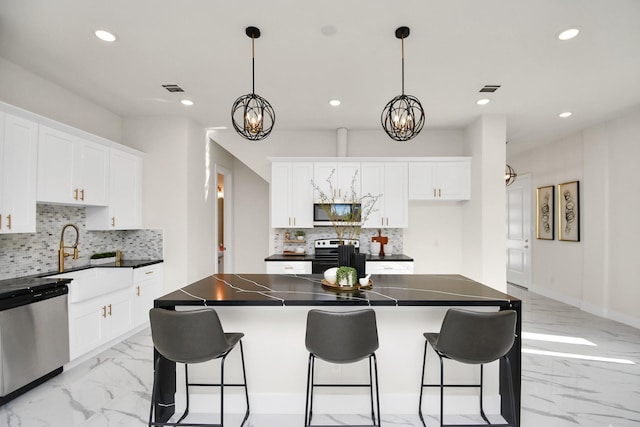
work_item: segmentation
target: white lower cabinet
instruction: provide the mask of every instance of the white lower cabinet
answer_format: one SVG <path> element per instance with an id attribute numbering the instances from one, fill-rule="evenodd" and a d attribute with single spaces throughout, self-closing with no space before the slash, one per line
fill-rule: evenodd
<path id="1" fill-rule="evenodd" d="M 148 311 L 153 305 L 153 301 L 161 295 L 163 287 L 163 263 L 137 268 L 95 268 L 59 274 L 52 277 L 73 278 L 69 286 L 69 321 L 70 359 L 74 360 L 127 333 L 148 321 Z"/>
<path id="2" fill-rule="evenodd" d="M 136 327 L 149 322 L 149 311 L 153 306 L 153 301 L 162 295 L 163 287 L 163 263 L 134 269 L 133 276 L 133 296 L 134 326 Z"/>
<path id="3" fill-rule="evenodd" d="M 70 341 L 70 356 L 72 360 L 129 331 L 132 327 L 132 300 L 129 289 L 125 289 L 80 303 L 72 304 L 69 311 Z"/>
<path id="4" fill-rule="evenodd" d="M 311 261 L 267 261 L 266 266 L 267 274 L 311 274 L 312 270 Z"/>
<path id="5" fill-rule="evenodd" d="M 403 261 L 399 262 L 389 261 L 366 261 L 366 274 L 413 274 L 414 270 L 414 263 L 410 261 Z"/>

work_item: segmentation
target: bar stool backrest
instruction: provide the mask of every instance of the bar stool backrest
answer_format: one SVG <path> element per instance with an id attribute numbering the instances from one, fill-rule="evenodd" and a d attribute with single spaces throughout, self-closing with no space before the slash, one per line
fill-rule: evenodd
<path id="1" fill-rule="evenodd" d="M 506 310 L 495 312 L 479 312 L 456 309 L 449 309 L 445 315 L 437 341 L 433 347 L 449 358 L 466 364 L 482 364 L 492 362 L 507 354 L 513 345 L 515 337 L 516 319 L 516 312 L 512 310 Z"/>
<path id="2" fill-rule="evenodd" d="M 215 310 L 211 309 L 204 309 L 192 311 L 175 311 L 157 308 L 152 308 L 149 313 L 151 326 L 152 338 L 155 347 L 160 354 L 171 361 L 182 363 L 199 363 L 220 357 L 234 347 L 227 342 L 220 320 Z"/>
<path id="3" fill-rule="evenodd" d="M 370 309 L 342 312 L 334 312 L 319 310 L 310 310 L 307 317 L 307 325 L 305 342 L 307 350 L 319 358 L 334 363 L 349 363 L 359 361 L 373 354 L 379 348 L 375 311 Z"/>

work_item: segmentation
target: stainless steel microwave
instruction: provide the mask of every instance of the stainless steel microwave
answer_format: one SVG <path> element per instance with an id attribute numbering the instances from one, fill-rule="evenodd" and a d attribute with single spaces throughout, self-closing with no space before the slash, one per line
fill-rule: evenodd
<path id="1" fill-rule="evenodd" d="M 336 203 L 326 204 L 314 203 L 313 220 L 314 226 L 332 226 L 334 222 L 347 226 L 350 225 L 360 225 L 361 221 L 361 203 Z"/>

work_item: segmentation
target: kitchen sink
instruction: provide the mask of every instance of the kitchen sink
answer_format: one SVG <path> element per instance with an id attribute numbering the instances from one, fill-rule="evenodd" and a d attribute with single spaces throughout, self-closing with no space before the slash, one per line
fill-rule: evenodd
<path id="1" fill-rule="evenodd" d="M 84 301 L 112 292 L 129 287 L 132 285 L 132 274 L 131 269 L 126 268 L 120 269 L 112 269 L 91 268 L 87 269 L 69 272 L 56 273 L 46 276 L 52 278 L 68 278 L 73 279 L 69 286 L 69 303 L 78 303 Z"/>

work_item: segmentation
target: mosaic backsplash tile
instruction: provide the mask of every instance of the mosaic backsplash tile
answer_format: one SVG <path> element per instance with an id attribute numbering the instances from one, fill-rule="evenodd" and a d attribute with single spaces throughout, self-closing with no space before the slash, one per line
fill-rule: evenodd
<path id="1" fill-rule="evenodd" d="M 304 229 L 306 234 L 305 239 L 305 253 L 310 254 L 314 254 L 314 241 L 317 239 L 336 238 L 336 233 L 332 227 L 316 227 L 312 229 Z M 282 253 L 286 246 L 286 250 L 294 250 L 299 245 L 295 243 L 284 243 L 284 236 L 286 231 L 289 231 L 291 239 L 295 239 L 294 235 L 296 230 L 294 227 L 289 229 L 275 229 L 274 249 L 276 253 Z M 400 228 L 396 229 L 382 229 L 382 235 L 388 237 L 389 244 L 393 246 L 393 253 L 398 254 L 403 254 L 403 229 Z M 359 239 L 360 243 L 360 252 L 365 253 L 370 253 L 370 246 L 371 238 L 378 235 L 378 229 L 362 229 Z"/>
<path id="2" fill-rule="evenodd" d="M 0 280 L 10 278 L 55 271 L 58 267 L 58 252 L 61 233 L 64 226 L 69 223 L 76 225 L 80 232 L 78 248 L 80 257 L 76 260 L 67 257 L 64 265 L 68 268 L 87 265 L 92 254 L 119 250 L 123 251 L 123 259 L 163 259 L 163 243 L 162 230 L 87 231 L 86 226 L 85 207 L 37 204 L 37 215 L 36 233 L 0 235 Z M 72 246 L 75 242 L 76 231 L 69 227 L 65 233 L 65 246 Z"/>

